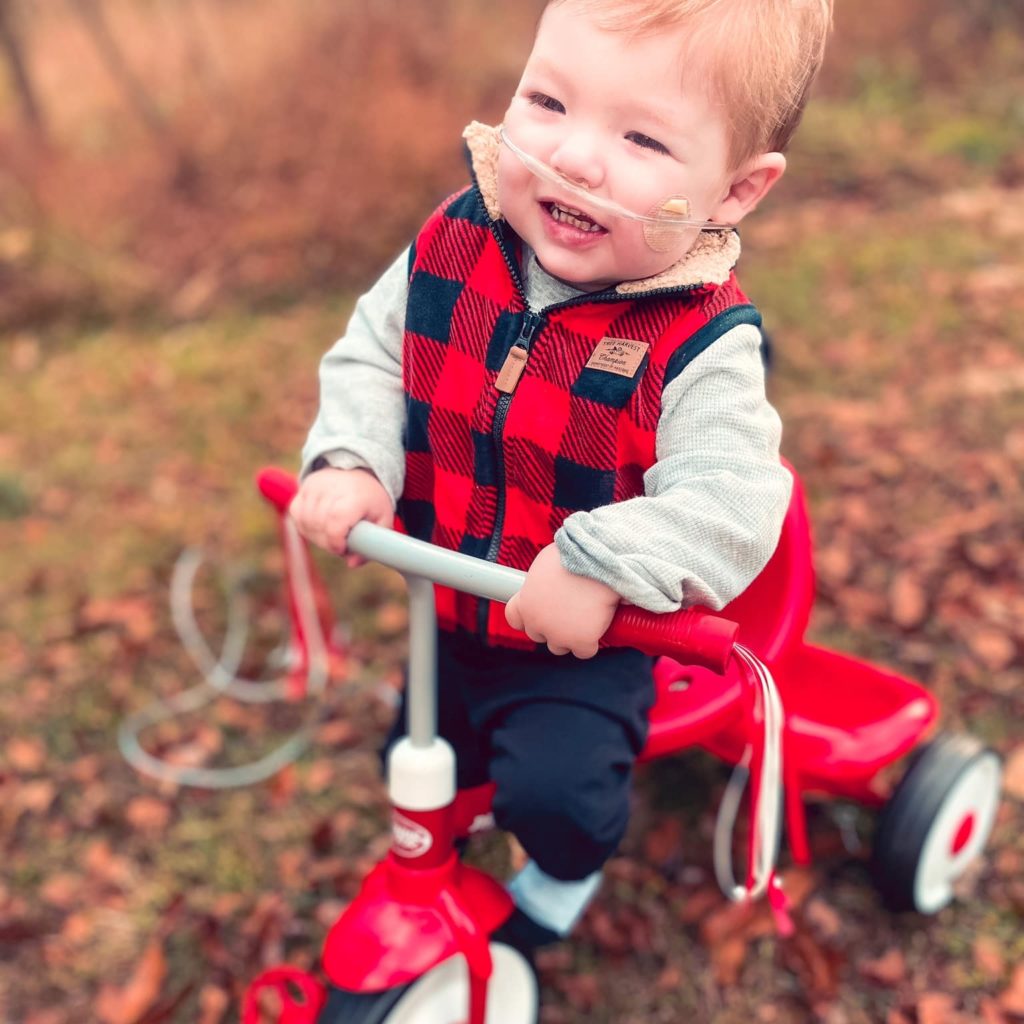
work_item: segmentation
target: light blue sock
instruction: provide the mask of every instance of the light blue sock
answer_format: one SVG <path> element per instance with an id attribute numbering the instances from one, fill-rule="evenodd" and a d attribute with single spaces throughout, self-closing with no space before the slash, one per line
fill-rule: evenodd
<path id="1" fill-rule="evenodd" d="M 592 899 L 601 883 L 602 871 L 597 871 L 582 880 L 574 881 L 561 881 L 546 874 L 531 860 L 509 883 L 508 888 L 517 906 L 536 922 L 563 937 L 570 933 Z"/>

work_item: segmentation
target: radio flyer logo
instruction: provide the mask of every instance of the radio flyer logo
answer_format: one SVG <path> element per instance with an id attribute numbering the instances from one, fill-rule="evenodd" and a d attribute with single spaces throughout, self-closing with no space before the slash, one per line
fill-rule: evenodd
<path id="1" fill-rule="evenodd" d="M 394 810 L 392 816 L 392 837 L 395 850 L 402 855 L 411 858 L 422 856 L 433 846 L 433 838 L 429 830 Z"/>

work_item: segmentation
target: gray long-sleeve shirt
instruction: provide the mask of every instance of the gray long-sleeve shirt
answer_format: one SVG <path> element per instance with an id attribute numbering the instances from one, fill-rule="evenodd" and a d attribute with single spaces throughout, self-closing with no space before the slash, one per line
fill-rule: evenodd
<path id="1" fill-rule="evenodd" d="M 744 325 L 733 328 L 698 356 L 665 388 L 656 437 L 656 463 L 645 475 L 643 496 L 569 516 L 554 536 L 563 564 L 569 571 L 605 582 L 631 603 L 658 613 L 698 603 L 718 610 L 744 590 L 768 560 L 777 542 L 791 489 L 791 476 L 779 462 L 780 420 L 766 398 L 758 328 Z M 408 252 L 402 254 L 356 305 L 345 334 L 325 355 L 320 366 L 320 408 L 303 450 L 303 474 L 318 457 L 339 468 L 367 468 L 375 474 L 395 502 L 403 490 L 405 457 L 402 442 L 405 413 L 401 363 L 408 284 Z M 528 306 L 537 311 L 582 293 L 546 274 L 529 250 L 524 255 L 523 275 Z"/>

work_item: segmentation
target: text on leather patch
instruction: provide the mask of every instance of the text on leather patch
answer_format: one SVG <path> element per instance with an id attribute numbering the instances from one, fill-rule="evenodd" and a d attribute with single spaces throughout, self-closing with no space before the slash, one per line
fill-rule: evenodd
<path id="1" fill-rule="evenodd" d="M 598 344 L 587 363 L 586 368 L 596 369 L 627 377 L 634 377 L 650 347 L 649 343 L 605 336 Z"/>

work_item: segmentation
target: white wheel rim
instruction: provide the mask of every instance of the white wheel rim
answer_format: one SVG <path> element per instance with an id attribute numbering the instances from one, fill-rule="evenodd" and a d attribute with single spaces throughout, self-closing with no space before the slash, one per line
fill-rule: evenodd
<path id="1" fill-rule="evenodd" d="M 954 895 L 953 886 L 969 864 L 983 849 L 993 825 L 999 801 L 1001 769 L 999 758 L 991 752 L 985 752 L 971 761 L 950 788 L 931 823 L 920 854 L 914 880 L 914 905 L 921 914 L 933 914 L 950 902 Z"/>
<path id="2" fill-rule="evenodd" d="M 468 971 L 464 957 L 456 955 L 440 964 L 414 983 L 395 1005 L 386 1018 L 387 1024 L 460 1024 L 468 1019 L 469 999 Z M 537 1018 L 539 992 L 535 975 L 523 955 L 509 946 L 492 943 L 490 947 L 494 968 L 488 983 L 487 996 L 486 1024 L 534 1024 Z"/>

